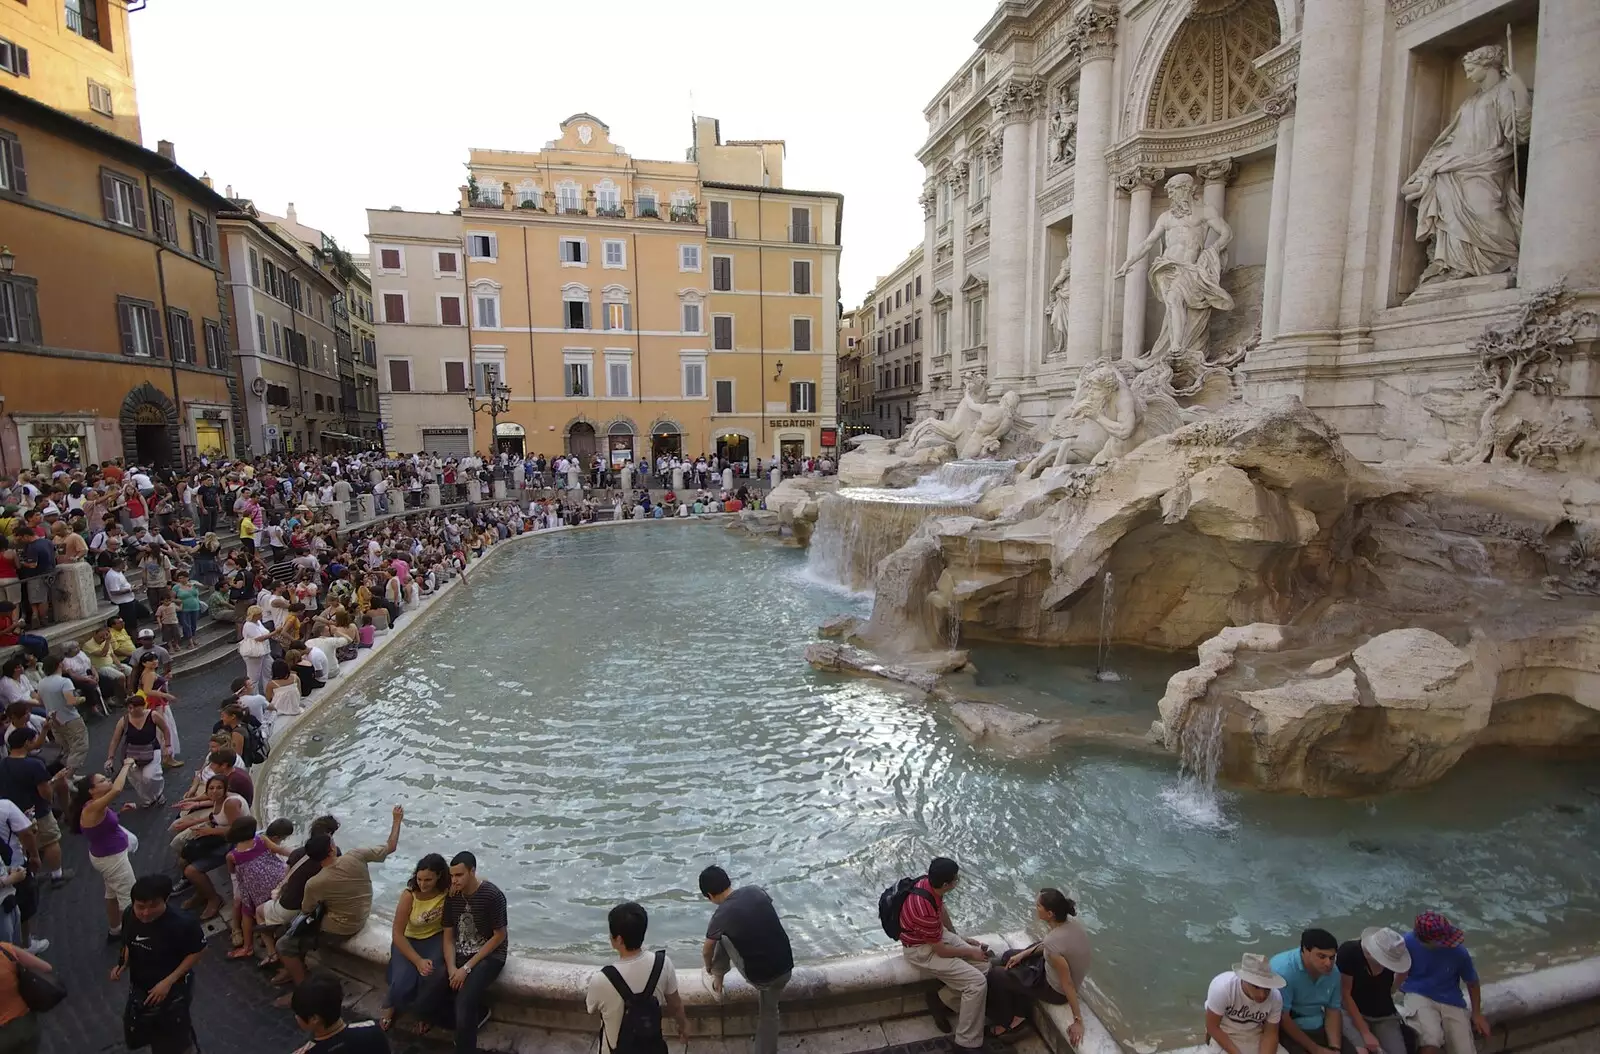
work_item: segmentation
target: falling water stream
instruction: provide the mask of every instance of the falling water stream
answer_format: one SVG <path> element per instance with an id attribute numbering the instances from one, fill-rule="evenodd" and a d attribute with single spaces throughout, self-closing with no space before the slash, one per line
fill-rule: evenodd
<path id="1" fill-rule="evenodd" d="M 1101 582 L 1103 587 L 1095 677 L 1098 681 L 1111 682 L 1120 680 L 1120 675 L 1110 668 L 1111 636 L 1114 630 L 1115 609 L 1114 604 L 1114 580 L 1111 571 L 1106 571 Z"/>

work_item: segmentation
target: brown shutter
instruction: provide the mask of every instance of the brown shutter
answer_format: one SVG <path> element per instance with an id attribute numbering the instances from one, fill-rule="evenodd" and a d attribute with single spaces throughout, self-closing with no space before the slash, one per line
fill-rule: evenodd
<path id="1" fill-rule="evenodd" d="M 155 316 L 153 307 L 144 307 L 145 316 L 149 321 L 149 329 L 151 340 L 153 358 L 164 358 L 166 353 L 162 335 L 162 327 L 159 319 Z"/>
<path id="2" fill-rule="evenodd" d="M 466 390 L 465 363 L 453 361 L 445 363 L 446 390 L 450 392 L 462 392 Z"/>
<path id="3" fill-rule="evenodd" d="M 135 353 L 134 326 L 132 315 L 132 306 L 125 301 L 119 299 L 116 305 L 118 320 L 118 326 L 123 354 L 131 356 Z"/>
<path id="4" fill-rule="evenodd" d="M 138 188 L 135 184 L 134 192 L 131 196 L 133 200 L 135 209 L 134 222 L 135 229 L 142 232 L 147 229 L 147 213 L 144 201 L 144 195 L 138 192 Z"/>
<path id="5" fill-rule="evenodd" d="M 461 325 L 461 306 L 460 299 L 456 297 L 442 297 L 441 302 L 441 324 L 455 326 Z"/>
<path id="6" fill-rule="evenodd" d="M 385 322 L 392 323 L 402 323 L 406 321 L 405 314 L 404 295 L 396 293 L 386 293 L 384 297 L 385 309 Z"/>
<path id="7" fill-rule="evenodd" d="M 29 58 L 27 49 L 19 46 L 13 45 L 14 56 L 18 74 L 22 76 L 30 76 L 30 70 Z"/>
<path id="8" fill-rule="evenodd" d="M 108 221 L 114 221 L 116 216 L 116 181 L 108 170 L 103 167 L 100 171 L 104 217 Z"/>
<path id="9" fill-rule="evenodd" d="M 390 382 L 391 392 L 411 392 L 410 371 L 410 365 L 408 361 L 395 359 L 389 361 Z"/>
<path id="10" fill-rule="evenodd" d="M 27 190 L 26 172 L 22 147 L 19 141 L 12 139 L 7 142 L 12 172 L 12 187 L 15 192 L 25 194 Z"/>
<path id="11" fill-rule="evenodd" d="M 16 326 L 19 340 L 23 343 L 42 344 L 42 336 L 37 301 L 37 291 L 35 285 L 16 282 L 13 286 L 16 315 Z"/>

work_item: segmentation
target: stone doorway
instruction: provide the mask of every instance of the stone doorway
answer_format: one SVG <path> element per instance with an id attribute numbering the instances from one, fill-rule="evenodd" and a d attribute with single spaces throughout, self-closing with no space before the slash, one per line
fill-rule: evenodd
<path id="1" fill-rule="evenodd" d="M 581 459 L 586 467 L 598 449 L 595 428 L 586 422 L 577 422 L 570 427 L 568 433 L 568 453 Z"/>
<path id="2" fill-rule="evenodd" d="M 167 395 L 148 382 L 130 391 L 125 399 L 120 414 L 124 464 L 153 468 L 181 468 L 182 453 L 177 407 Z"/>

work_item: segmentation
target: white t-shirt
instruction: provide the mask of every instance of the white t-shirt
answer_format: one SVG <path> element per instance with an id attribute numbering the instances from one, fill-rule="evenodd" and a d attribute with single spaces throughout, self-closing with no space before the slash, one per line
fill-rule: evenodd
<path id="1" fill-rule="evenodd" d="M 1265 1024 L 1279 1022 L 1282 1014 L 1282 997 L 1280 991 L 1272 990 L 1266 1000 L 1257 1002 L 1244 992 L 1238 976 L 1231 970 L 1216 976 L 1210 984 L 1205 1002 L 1206 1010 L 1220 1015 L 1222 1029 L 1232 1038 L 1249 1043 L 1258 1043 Z"/>
<path id="2" fill-rule="evenodd" d="M 609 1051 L 615 1047 L 621 1020 L 625 1007 L 621 996 L 601 971 L 596 971 L 591 977 L 587 986 L 586 1001 L 588 1012 L 601 1014 L 604 1021 L 604 1050 Z M 638 993 L 644 989 L 654 965 L 655 952 L 646 950 L 632 959 L 620 960 L 613 963 L 631 991 Z M 662 972 L 655 989 L 658 1001 L 665 1007 L 665 997 L 678 991 L 675 972 L 670 956 L 664 956 Z"/>
<path id="3" fill-rule="evenodd" d="M 265 727 L 268 723 L 268 702 L 264 696 L 257 694 L 246 694 L 237 697 L 236 702 Z"/>
<path id="4" fill-rule="evenodd" d="M 31 829 L 35 823 L 17 805 L 8 799 L 0 799 L 0 834 L 9 849 L 11 858 L 10 867 L 17 868 L 26 866 L 26 854 L 18 835 Z"/>
<path id="5" fill-rule="evenodd" d="M 104 580 L 105 589 L 109 600 L 115 604 L 120 604 L 133 602 L 135 598 L 131 585 L 125 575 L 120 571 L 113 569 L 107 571 Z"/>

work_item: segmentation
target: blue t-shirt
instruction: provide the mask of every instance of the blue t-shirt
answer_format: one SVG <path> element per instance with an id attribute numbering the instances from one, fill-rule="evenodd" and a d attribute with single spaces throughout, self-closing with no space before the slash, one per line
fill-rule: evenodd
<path id="1" fill-rule="evenodd" d="M 1342 1008 L 1340 976 L 1336 969 L 1321 977 L 1314 976 L 1304 968 L 1301 949 L 1297 947 L 1271 957 L 1270 964 L 1273 971 L 1284 977 L 1287 983 L 1282 990 L 1283 1009 L 1304 1031 L 1325 1027 L 1325 1010 Z"/>
<path id="2" fill-rule="evenodd" d="M 1412 965 L 1401 991 L 1420 995 L 1439 1003 L 1462 1008 L 1466 1006 L 1461 983 L 1476 984 L 1479 980 L 1471 955 L 1464 945 L 1448 948 L 1431 947 L 1423 943 L 1411 932 L 1406 932 L 1404 939 L 1407 948 L 1411 955 Z"/>

